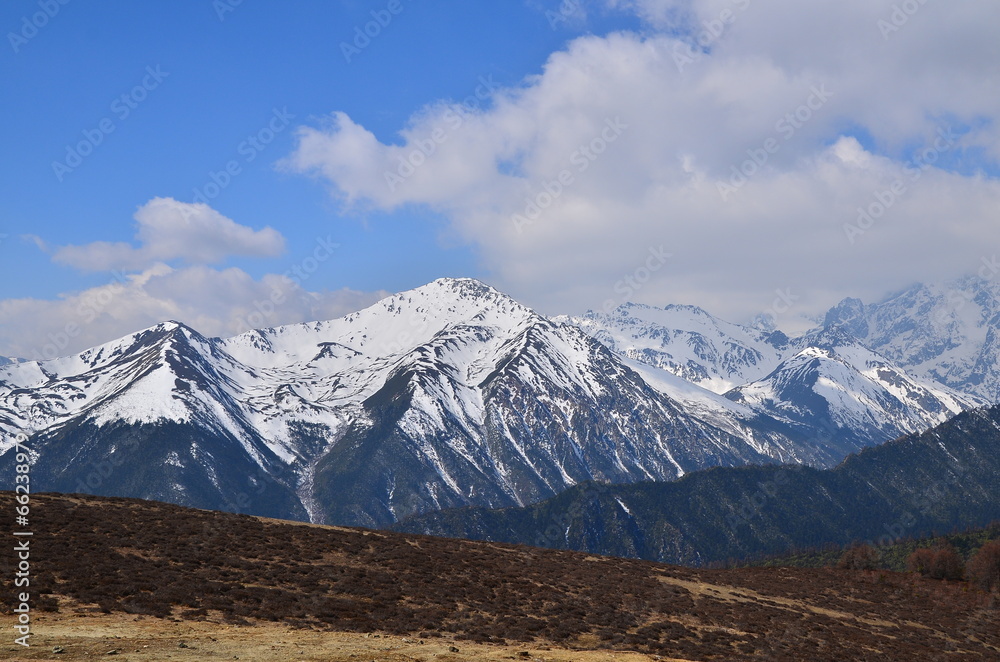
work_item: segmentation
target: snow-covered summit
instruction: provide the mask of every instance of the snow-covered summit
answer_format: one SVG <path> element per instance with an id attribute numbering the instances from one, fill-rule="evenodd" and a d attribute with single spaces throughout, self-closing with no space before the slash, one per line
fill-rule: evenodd
<path id="1" fill-rule="evenodd" d="M 793 339 L 772 328 L 728 323 L 697 307 L 626 304 L 608 313 L 547 319 L 494 288 L 472 279 L 440 279 L 337 319 L 259 329 L 226 339 L 208 338 L 182 323 L 168 321 L 70 356 L 44 361 L 19 361 L 0 364 L 0 474 L 13 433 L 31 430 L 40 465 L 62 468 L 38 479 L 47 489 L 77 491 L 96 465 L 118 467 L 105 493 L 172 500 L 204 507 L 228 507 L 233 495 L 257 495 L 280 514 L 328 522 L 381 525 L 418 512 L 460 505 L 524 505 L 583 481 L 670 480 L 704 467 L 777 461 L 830 465 L 850 452 L 941 421 L 1000 388 L 996 334 L 998 305 L 995 284 L 969 281 L 941 288 L 919 286 L 873 306 L 849 299 L 829 312 L 822 327 Z"/>
<path id="2" fill-rule="evenodd" d="M 843 452 L 870 439 L 891 439 L 935 426 L 959 413 L 982 403 L 975 398 L 958 393 L 945 386 L 910 376 L 883 356 L 865 347 L 838 328 L 810 337 L 811 343 L 784 360 L 767 376 L 731 390 L 726 397 L 767 415 L 809 428 Z"/>
<path id="3" fill-rule="evenodd" d="M 338 319 L 256 330 L 222 341 L 228 352 L 247 363 L 262 366 L 308 361 L 316 358 L 320 343 L 326 343 L 330 353 L 349 363 L 362 357 L 387 356 L 404 354 L 427 342 L 447 328 L 463 324 L 490 328 L 501 334 L 515 332 L 541 317 L 508 296 L 474 279 L 443 278 L 417 288 L 387 297 L 364 309 Z"/>
<path id="4" fill-rule="evenodd" d="M 367 308 L 338 319 L 256 330 L 226 339 L 207 338 L 179 322 L 166 322 L 66 358 L 0 366 L 0 430 L 34 429 L 41 452 L 73 457 L 82 447 L 115 463 L 125 440 L 144 439 L 145 463 L 165 446 L 161 439 L 190 439 L 164 461 L 198 478 L 152 478 L 159 498 L 186 498 L 198 491 L 222 495 L 232 467 L 253 466 L 270 482 L 294 489 L 301 506 L 314 520 L 380 524 L 423 510 L 452 505 L 516 505 L 552 495 L 582 480 L 669 480 L 701 467 L 768 461 L 830 462 L 830 456 L 796 445 L 776 431 L 740 417 L 758 415 L 716 396 L 675 398 L 655 367 L 636 368 L 573 325 L 552 322 L 490 287 L 472 279 L 443 279 L 384 299 Z"/>
<path id="5" fill-rule="evenodd" d="M 874 304 L 863 304 L 857 300 L 846 300 L 831 310 L 826 325 L 837 325 L 853 335 L 860 341 L 914 374 L 991 402 L 1000 402 L 1000 283 L 994 278 L 971 276 L 943 283 L 917 284 Z"/>
<path id="6" fill-rule="evenodd" d="M 632 359 L 666 370 L 690 382 L 717 393 L 723 393 L 734 387 L 765 375 L 776 365 L 787 345 L 787 338 L 779 331 L 767 331 L 724 321 L 696 306 L 686 305 L 669 305 L 662 308 L 627 302 L 608 313 L 589 311 L 582 316 L 560 318 L 576 325 L 613 350 Z"/>

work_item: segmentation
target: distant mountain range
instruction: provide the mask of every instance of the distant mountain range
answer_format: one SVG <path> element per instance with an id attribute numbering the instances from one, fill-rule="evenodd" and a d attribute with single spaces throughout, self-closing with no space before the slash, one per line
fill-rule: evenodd
<path id="1" fill-rule="evenodd" d="M 0 361 L 0 478 L 13 479 L 12 435 L 27 430 L 35 457 L 32 482 L 36 489 L 158 499 L 193 506 L 331 523 L 382 527 L 415 515 L 455 507 L 515 507 L 540 502 L 585 481 L 616 484 L 671 480 L 711 467 L 784 462 L 830 468 L 851 452 L 939 424 L 961 411 L 996 400 L 1000 390 L 995 342 L 998 288 L 989 281 L 968 279 L 945 286 L 920 286 L 872 306 L 848 299 L 830 311 L 823 326 L 799 337 L 724 322 L 695 307 L 625 305 L 609 313 L 549 320 L 477 280 L 444 278 L 336 320 L 258 330 L 228 339 L 207 338 L 185 325 L 170 321 L 72 356 L 45 361 Z"/>
<path id="2" fill-rule="evenodd" d="M 901 538 L 946 532 L 958 527 L 984 526 L 1000 518 L 1000 405 L 966 412 L 927 432 L 911 435 L 854 454 L 834 469 L 821 470 L 802 466 L 771 466 L 720 468 L 696 473 L 674 482 L 613 485 L 590 483 L 576 486 L 553 498 L 527 507 L 496 510 L 469 508 L 449 510 L 417 516 L 394 526 L 393 530 L 450 537 L 523 544 L 692 565 L 787 552 L 792 549 L 863 542 L 876 546 L 891 543 Z"/>
<path id="3" fill-rule="evenodd" d="M 777 461 L 826 461 L 828 453 L 793 441 L 745 408 L 706 392 L 707 412 L 696 413 L 649 383 L 611 351 L 572 325 L 554 323 L 476 280 L 443 280 L 386 299 L 367 309 L 338 320 L 255 331 L 225 340 L 207 338 L 172 321 L 67 358 L 0 367 L 0 424 L 8 435 L 20 429 L 35 430 L 31 442 L 37 456 L 32 482 L 40 489 L 128 496 L 317 521 L 381 526 L 418 512 L 463 505 L 512 506 L 550 497 L 581 481 L 672 480 L 685 473 L 712 466 Z M 0 474 L 14 471 L 9 454 L 0 465 Z"/>
<path id="4" fill-rule="evenodd" d="M 807 348 L 832 331 L 871 350 L 917 379 L 926 380 L 988 403 L 1000 402 L 1000 284 L 995 280 L 972 276 L 945 283 L 913 286 L 871 305 L 850 297 L 829 310 L 820 326 L 792 340 L 776 329 L 733 324 L 716 318 L 696 306 L 667 305 L 664 309 L 629 302 L 608 313 L 587 312 L 584 316 L 555 318 L 576 324 L 613 350 L 625 356 L 667 370 L 691 382 L 718 393 L 762 379 L 791 354 Z"/>

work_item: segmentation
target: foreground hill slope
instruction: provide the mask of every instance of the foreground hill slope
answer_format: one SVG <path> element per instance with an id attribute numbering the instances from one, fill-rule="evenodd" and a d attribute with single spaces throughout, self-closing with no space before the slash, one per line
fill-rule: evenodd
<path id="1" fill-rule="evenodd" d="M 969 411 L 929 431 L 907 436 L 853 456 L 831 471 L 795 466 L 773 466 L 714 469 L 693 474 L 673 483 L 646 483 L 624 486 L 590 483 L 529 507 L 494 510 L 469 508 L 444 511 L 410 519 L 394 527 L 398 530 L 473 539 L 533 544 L 541 546 L 696 565 L 784 552 L 796 548 L 863 541 L 874 543 L 960 527 L 983 526 L 1000 517 L 1000 406 Z"/>
<path id="2" fill-rule="evenodd" d="M 169 631 L 178 618 L 192 623 L 183 647 L 175 643 L 169 656 L 181 658 L 193 647 L 211 648 L 212 625 L 231 638 L 234 624 L 252 633 L 256 624 L 269 629 L 276 622 L 312 630 L 383 633 L 364 659 L 496 659 L 453 654 L 397 656 L 388 653 L 385 635 L 420 637 L 430 644 L 445 641 L 460 651 L 472 642 L 516 645 L 522 659 L 561 659 L 542 647 L 630 650 L 682 660 L 927 660 L 929 651 L 948 652 L 947 660 L 987 659 L 1000 653 L 1000 611 L 990 606 L 995 597 L 954 585 L 890 573 L 877 576 L 846 570 L 747 569 L 707 571 L 574 553 L 352 529 L 311 526 L 134 500 L 71 495 L 34 495 L 32 503 L 32 582 L 35 617 L 52 618 L 73 613 L 91 621 L 102 611 L 110 624 L 147 623 L 158 616 Z M 10 592 L 12 554 L 1 555 L 3 591 Z M 60 659 L 88 659 L 86 653 L 68 645 Z M 0 502 L 12 510 L 13 496 L 5 491 Z M 298 659 L 317 659 L 297 644 Z M 137 624 L 112 631 L 125 638 Z M 24 659 L 47 659 L 48 650 Z M 321 659 L 349 659 L 332 653 Z"/>

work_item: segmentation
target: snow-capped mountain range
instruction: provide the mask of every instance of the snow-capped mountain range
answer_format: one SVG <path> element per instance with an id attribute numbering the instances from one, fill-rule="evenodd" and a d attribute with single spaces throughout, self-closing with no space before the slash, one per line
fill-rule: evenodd
<path id="1" fill-rule="evenodd" d="M 972 276 L 941 284 L 917 285 L 875 304 L 866 305 L 856 299 L 847 299 L 827 313 L 825 327 L 840 327 L 856 339 L 917 377 L 934 381 L 961 392 L 977 396 L 992 404 L 1000 400 L 1000 284 L 995 279 Z"/>
<path id="2" fill-rule="evenodd" d="M 844 456 L 856 447 L 878 443 L 939 424 L 960 411 L 1000 400 L 1000 370 L 990 340 L 997 326 L 1000 292 L 990 281 L 967 279 L 933 288 L 921 285 L 888 298 L 884 303 L 865 306 L 855 299 L 847 299 L 830 310 L 821 326 L 793 339 L 781 332 L 721 321 L 698 307 L 673 305 L 662 308 L 630 303 L 609 312 L 556 318 L 576 325 L 619 354 L 653 365 L 760 413 L 800 426 L 831 441 Z M 959 320 L 954 312 L 955 301 L 980 300 L 968 306 Z M 989 380 L 982 379 L 972 366 L 992 365 Z M 946 383 L 938 377 L 946 372 L 955 378 Z M 927 318 L 947 321 L 933 325 Z"/>
<path id="3" fill-rule="evenodd" d="M 765 331 L 724 321 L 711 315 L 699 307 L 688 305 L 669 305 L 663 308 L 627 302 L 607 314 L 591 311 L 580 317 L 561 316 L 554 319 L 576 325 L 621 355 L 668 371 L 692 383 L 717 393 L 723 393 L 732 388 L 765 376 L 777 365 L 788 351 L 789 339 L 779 331 Z"/>
<path id="4" fill-rule="evenodd" d="M 207 338 L 179 323 L 167 322 L 72 356 L 46 361 L 0 361 L 0 476 L 13 476 L 13 435 L 28 431 L 35 458 L 32 481 L 36 489 L 156 498 L 182 504 L 331 523 L 381 526 L 420 512 L 465 505 L 496 507 L 522 505 L 552 496 L 581 481 L 671 480 L 697 469 L 765 462 L 797 462 L 829 467 L 854 450 L 937 424 L 962 410 L 996 399 L 1000 386 L 995 356 L 997 290 L 985 282 L 956 312 L 956 287 L 977 288 L 971 280 L 939 289 L 920 287 L 869 307 L 849 299 L 829 312 L 825 326 L 798 338 L 724 322 L 690 305 L 656 308 L 629 303 L 610 313 L 547 319 L 475 279 L 442 279 L 336 320 L 258 330 L 228 339 Z"/>

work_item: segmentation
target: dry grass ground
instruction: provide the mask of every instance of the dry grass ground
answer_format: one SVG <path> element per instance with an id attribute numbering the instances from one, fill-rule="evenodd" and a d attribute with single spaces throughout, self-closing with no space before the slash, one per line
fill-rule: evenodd
<path id="1" fill-rule="evenodd" d="M 995 597 L 960 582 L 934 581 L 907 574 L 832 569 L 753 568 L 701 570 L 567 552 L 352 529 L 294 524 L 133 500 L 35 494 L 32 499 L 32 649 L 14 646 L 9 600 L 2 605 L 0 659 L 91 660 L 111 654 L 133 660 L 501 660 L 520 659 L 581 661 L 698 660 L 840 661 L 845 660 L 1000 660 L 1000 610 Z M 12 596 L 13 553 L 0 553 L 0 589 Z M 0 502 L 14 511 L 10 492 Z"/>
<path id="2" fill-rule="evenodd" d="M 268 662 L 435 662 L 534 660 L 552 662 L 645 662 L 656 659 L 671 660 L 637 653 L 569 650 L 550 647 L 487 645 L 387 635 L 374 636 L 356 633 L 305 631 L 271 623 L 252 626 L 236 626 L 210 622 L 172 621 L 155 618 L 120 614 L 98 615 L 44 614 L 37 621 L 37 632 L 29 649 L 11 644 L 9 640 L 0 645 L 0 659 L 10 660 L 68 662 L 104 659 L 138 662 L 198 662 L 235 659 Z M 13 618 L 0 616 L 0 631 L 10 632 Z M 55 647 L 63 648 L 63 653 L 52 654 Z M 107 657 L 112 650 L 116 656 Z"/>

